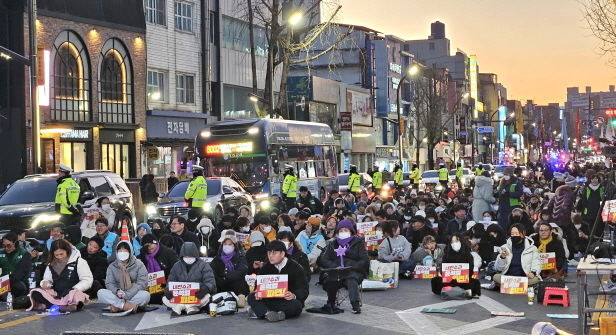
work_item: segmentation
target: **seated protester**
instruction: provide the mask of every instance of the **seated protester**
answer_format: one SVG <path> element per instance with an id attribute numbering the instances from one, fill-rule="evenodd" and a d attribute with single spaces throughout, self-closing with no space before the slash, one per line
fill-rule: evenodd
<path id="1" fill-rule="evenodd" d="M 383 210 L 385 211 L 386 217 L 389 220 L 394 220 L 399 221 L 400 218 L 397 212 L 393 203 L 387 203 L 383 205 Z"/>
<path id="2" fill-rule="evenodd" d="M 551 216 L 551 211 L 550 211 L 547 209 L 543 209 L 539 211 L 539 216 L 538 220 L 536 220 L 533 227 L 533 231 L 538 231 L 539 225 L 539 224 L 544 223 L 548 223 L 552 220 L 550 220 Z"/>
<path id="3" fill-rule="evenodd" d="M 307 282 L 311 281 L 310 280 L 311 274 L 311 269 L 309 264 L 307 255 L 301 250 L 301 248 L 295 239 L 295 238 L 291 232 L 282 232 L 277 234 L 277 239 L 284 243 L 287 248 L 287 257 L 291 260 L 295 261 L 301 266 L 304 271 L 306 275 Z"/>
<path id="4" fill-rule="evenodd" d="M 325 225 L 325 226 L 322 230 L 322 234 L 325 240 L 328 241 L 333 238 L 335 238 L 336 233 L 336 229 L 338 222 L 338 220 L 335 216 L 331 216 L 327 218 Z M 368 217 L 370 216 L 365 216 Z"/>
<path id="5" fill-rule="evenodd" d="M 286 214 L 283 213 L 283 214 L 278 215 L 277 220 L 276 218 L 278 232 L 280 229 L 282 227 L 288 227 L 292 230 L 291 228 L 293 225 L 290 215 Z"/>
<path id="6" fill-rule="evenodd" d="M 60 223 L 56 224 L 54 224 L 51 228 L 49 234 L 50 234 L 50 238 L 46 240 L 45 245 L 46 245 L 46 249 L 47 251 L 51 250 L 51 246 L 52 242 L 64 238 L 63 234 L 64 224 Z"/>
<path id="7" fill-rule="evenodd" d="M 32 266 L 32 261 L 30 253 L 19 245 L 16 233 L 10 232 L 3 236 L 1 241 L 3 250 L 0 253 L 0 276 L 8 275 L 11 291 L 14 301 L 18 305 L 18 309 L 28 305 L 28 300 L 26 297 L 29 291 L 29 279 Z"/>
<path id="8" fill-rule="evenodd" d="M 166 279 L 168 278 L 171 270 L 174 265 L 178 260 L 178 257 L 175 251 L 161 244 L 153 234 L 147 234 L 142 237 L 141 242 L 143 244 L 142 249 L 138 257 L 145 266 L 148 273 L 153 273 L 163 271 Z M 156 293 L 151 295 L 150 302 L 158 304 L 162 303 L 162 293 Z"/>
<path id="9" fill-rule="evenodd" d="M 382 228 L 385 239 L 380 243 L 378 250 L 378 260 L 382 262 L 399 262 L 399 272 L 401 277 L 412 279 L 413 275 L 412 273 L 415 267 L 415 261 L 410 258 L 411 252 L 411 246 L 405 237 L 400 235 L 400 225 L 398 221 L 390 220 L 384 223 Z"/>
<path id="10" fill-rule="evenodd" d="M 97 291 L 98 298 L 101 303 L 108 304 L 111 312 L 131 311 L 131 313 L 136 313 L 138 309 L 147 305 L 150 300 L 150 295 L 148 291 L 148 273 L 144 264 L 134 256 L 131 243 L 127 241 L 120 241 L 116 248 L 116 259 L 109 266 L 107 270 L 105 284 L 107 288 Z"/>
<path id="11" fill-rule="evenodd" d="M 171 269 L 167 282 L 186 282 L 199 283 L 199 290 L 196 294 L 196 297 L 201 300 L 196 304 L 179 304 L 171 303 L 172 293 L 166 289 L 162 300 L 164 305 L 168 306 L 178 316 L 185 310 L 187 314 L 195 314 L 199 312 L 201 308 L 209 303 L 210 296 L 216 293 L 217 287 L 212 268 L 199 257 L 199 251 L 196 245 L 191 242 L 185 242 L 182 246 L 180 252 L 180 260 L 175 263 Z"/>
<path id="12" fill-rule="evenodd" d="M 88 242 L 88 244 L 80 249 L 81 258 L 86 261 L 93 275 L 93 281 L 90 289 L 84 292 L 91 298 L 97 297 L 97 291 L 105 287 L 105 282 L 108 265 L 106 252 L 102 251 L 104 243 L 102 239 L 97 236 L 93 236 Z"/>
<path id="13" fill-rule="evenodd" d="M 238 297 L 238 307 L 241 308 L 245 306 L 248 293 L 248 287 L 245 278 L 248 270 L 245 253 L 239 245 L 234 230 L 225 230 L 219 240 L 221 246 L 218 253 L 210 264 L 214 273 L 216 281 L 216 286 L 219 292 L 234 292 Z"/>
<path id="14" fill-rule="evenodd" d="M 312 195 L 306 186 L 299 186 L 299 192 L 298 196 L 296 200 L 296 206 L 300 211 L 306 208 L 309 209 L 311 214 L 323 214 L 323 205 L 321 201 Z"/>
<path id="15" fill-rule="evenodd" d="M 368 275 L 369 267 L 369 260 L 363 239 L 355 235 L 356 229 L 351 221 L 347 220 L 343 220 L 338 224 L 337 231 L 337 237 L 327 244 L 325 249 L 317 261 L 318 266 L 322 269 L 323 278 L 320 280 L 327 294 L 327 302 L 322 308 L 323 312 L 331 314 L 339 312 L 335 305 L 337 291 L 343 286 L 347 288 L 352 308 L 353 313 L 357 314 L 361 313 L 359 290 L 359 286 L 363 280 Z M 333 269 L 344 266 L 350 269 L 326 271 L 328 269 Z M 341 264 L 341 255 L 343 258 Z"/>
<path id="16" fill-rule="evenodd" d="M 357 209 L 355 212 L 356 215 L 365 215 L 366 213 L 365 211 L 367 207 L 367 203 L 365 201 L 361 201 L 357 203 Z"/>
<path id="17" fill-rule="evenodd" d="M 516 223 L 520 223 L 524 226 L 526 233 L 527 231 L 529 236 L 535 232 L 534 224 L 531 220 L 529 214 L 521 208 L 514 208 L 511 213 L 509 217 L 509 226 L 510 226 Z"/>
<path id="18" fill-rule="evenodd" d="M 444 286 L 452 286 L 459 287 L 467 291 L 467 297 L 477 296 L 481 296 L 481 289 L 479 280 L 472 278 L 472 269 L 474 269 L 474 259 L 468 246 L 467 240 L 463 237 L 461 233 L 455 233 L 450 237 L 449 244 L 445 249 L 445 253 L 443 257 L 442 263 L 465 263 L 469 264 L 469 283 L 458 283 L 454 280 L 449 283 L 443 283 L 443 277 L 438 277 L 432 278 L 431 282 L 432 290 L 434 294 L 440 295 Z"/>
<path id="19" fill-rule="evenodd" d="M 164 230 L 164 225 L 162 221 L 162 219 L 156 219 L 151 222 L 152 226 L 152 234 L 158 239 L 160 239 L 160 237 L 168 232 L 165 228 Z"/>
<path id="20" fill-rule="evenodd" d="M 219 224 L 217 225 L 216 230 L 217 235 L 220 237 L 222 233 L 222 231 L 229 229 L 233 229 L 234 225 L 235 225 L 236 217 L 231 215 L 223 215 Z"/>
<path id="21" fill-rule="evenodd" d="M 244 205 L 239 208 L 239 216 L 236 220 L 242 217 L 246 218 L 248 221 L 250 226 L 254 221 L 254 219 L 252 215 L 250 207 Z"/>
<path id="22" fill-rule="evenodd" d="M 172 250 L 176 255 L 179 254 L 179 251 L 184 242 L 183 241 L 180 237 L 170 234 L 165 234 L 160 237 L 159 242 L 162 245 Z"/>
<path id="23" fill-rule="evenodd" d="M 572 215 L 572 231 L 571 242 L 569 245 L 570 255 L 569 259 L 575 256 L 580 258 L 585 251 L 589 241 L 589 237 L 591 233 L 591 229 L 588 223 L 584 221 L 583 216 L 577 212 L 576 214 Z"/>
<path id="24" fill-rule="evenodd" d="M 475 264 L 480 268 L 484 267 L 489 262 L 493 260 L 494 251 L 494 247 L 499 245 L 495 245 L 493 239 L 489 238 L 485 228 L 483 224 L 479 223 L 472 226 L 471 229 L 466 232 L 466 235 L 471 243 L 471 250 L 477 253 L 482 260 L 482 264 Z"/>
<path id="25" fill-rule="evenodd" d="M 348 209 L 345 202 L 343 198 L 338 198 L 333 201 L 333 205 L 330 209 L 326 215 L 329 217 L 333 216 L 337 218 L 340 220 L 342 219 L 343 215 Z"/>
<path id="26" fill-rule="evenodd" d="M 195 233 L 188 231 L 186 226 L 187 220 L 183 217 L 179 215 L 173 215 L 170 226 L 171 234 L 172 236 L 181 238 L 183 242 L 193 242 L 198 248 L 201 246 L 200 242 Z"/>
<path id="27" fill-rule="evenodd" d="M 279 213 L 283 213 L 287 212 L 286 204 L 282 200 L 278 194 L 273 194 L 270 198 L 270 205 L 272 209 L 277 209 Z"/>
<path id="28" fill-rule="evenodd" d="M 267 251 L 265 239 L 262 233 L 258 231 L 252 231 L 249 238 L 250 244 L 250 249 L 246 251 L 246 258 L 248 269 L 248 274 L 258 274 L 266 261 L 267 261 Z"/>
<path id="29" fill-rule="evenodd" d="M 231 216 L 233 222 L 236 218 L 239 217 L 239 213 L 237 209 L 234 207 L 230 207 L 225 210 L 224 215 L 226 215 Z"/>
<path id="30" fill-rule="evenodd" d="M 142 223 L 137 226 L 136 237 L 132 239 L 132 245 L 135 255 L 135 256 L 139 256 L 140 254 L 141 249 L 143 245 L 141 242 L 142 237 L 147 234 L 152 234 L 152 231 L 150 226 L 146 223 Z"/>
<path id="31" fill-rule="evenodd" d="M 445 231 L 440 232 L 443 239 L 448 243 L 451 239 L 450 237 L 454 234 L 458 233 L 463 234 L 466 230 L 466 225 L 468 221 L 467 216 L 467 211 L 465 207 L 461 205 L 457 205 L 451 209 L 454 216 L 446 225 Z"/>
<path id="32" fill-rule="evenodd" d="M 82 234 L 81 230 L 78 226 L 72 225 L 74 226 L 69 226 L 65 228 L 64 227 L 63 233 L 64 239 L 65 239 L 71 243 L 75 248 L 79 250 L 84 247 L 86 246 L 82 241 Z"/>
<path id="33" fill-rule="evenodd" d="M 326 242 L 321 232 L 320 225 L 321 227 L 321 220 L 315 216 L 311 216 L 308 220 L 305 230 L 299 233 L 297 240 L 299 241 L 300 249 L 302 251 L 306 254 L 310 267 L 315 267 L 317 259 L 326 246 Z M 279 235 L 278 238 L 280 240 Z"/>
<path id="34" fill-rule="evenodd" d="M 218 239 L 220 237 L 210 219 L 203 216 L 196 228 L 198 237 L 199 237 L 201 243 L 200 252 L 201 256 L 213 257 L 216 253 L 219 247 Z"/>
<path id="35" fill-rule="evenodd" d="M 539 258 L 539 254 L 533 240 L 525 236 L 524 226 L 520 224 L 514 224 L 510 229 L 510 236 L 505 245 L 502 246 L 494 265 L 495 270 L 501 273 L 493 275 L 493 279 L 495 283 L 500 284 L 502 275 L 515 276 L 524 276 L 528 277 L 528 286 L 535 286 L 541 279 L 539 275 L 541 271 L 541 266 Z"/>
<path id="36" fill-rule="evenodd" d="M 348 210 L 354 213 L 357 209 L 356 201 L 355 196 L 351 193 L 347 192 L 344 196 L 345 203 Z"/>
<path id="37" fill-rule="evenodd" d="M 241 233 L 247 234 L 250 233 L 251 229 L 251 223 L 247 217 L 240 216 L 236 221 L 233 227 L 234 231 Z M 253 222 L 254 224 L 254 220 L 253 218 Z"/>
<path id="38" fill-rule="evenodd" d="M 537 248 L 538 253 L 555 253 L 556 259 L 556 269 L 550 270 L 541 270 L 540 275 L 541 279 L 553 278 L 557 280 L 557 281 L 562 280 L 566 277 L 567 269 L 567 260 L 562 242 L 562 236 L 552 232 L 552 227 L 546 223 L 541 223 L 539 226 L 539 233 L 530 236 Z"/>
<path id="39" fill-rule="evenodd" d="M 444 249 L 441 245 L 437 244 L 435 237 L 431 235 L 426 235 L 423 239 L 421 245 L 412 253 L 411 257 L 416 264 L 420 264 L 426 266 L 438 266 L 442 263 L 442 259 L 444 255 Z"/>
<path id="40" fill-rule="evenodd" d="M 256 215 L 255 220 L 255 224 L 257 225 L 253 231 L 257 231 L 261 232 L 267 241 L 270 242 L 276 239 L 276 234 L 277 234 L 276 230 L 272 227 L 272 223 L 270 217 L 264 213 L 261 212 Z"/>
<path id="41" fill-rule="evenodd" d="M 412 248 L 411 252 L 414 252 L 419 246 L 423 240 L 425 236 L 430 235 L 436 238 L 437 234 L 433 229 L 427 226 L 426 219 L 420 216 L 416 216 L 411 219 L 411 227 L 407 231 L 406 239 L 410 242 Z"/>
<path id="42" fill-rule="evenodd" d="M 82 235 L 89 239 L 96 234 L 95 223 L 97 218 L 103 217 L 113 224 L 115 222 L 115 218 L 116 214 L 113 208 L 111 207 L 109 198 L 104 196 L 97 199 L 96 202 L 85 211 L 83 219 L 80 226 L 80 230 L 82 231 Z"/>
<path id="43" fill-rule="evenodd" d="M 275 275 L 284 274 L 288 275 L 288 289 L 283 298 L 275 298 L 261 299 L 257 298 L 254 292 L 248 296 L 248 303 L 252 311 L 260 319 L 266 319 L 271 322 L 281 321 L 287 318 L 295 317 L 300 315 L 304 306 L 304 303 L 309 294 L 309 287 L 304 273 L 300 265 L 295 262 L 289 260 L 287 254 L 288 250 L 282 242 L 278 241 L 272 241 L 267 248 L 267 253 L 268 261 L 260 271 L 260 275 Z"/>
<path id="44" fill-rule="evenodd" d="M 95 223 L 96 229 L 96 236 L 103 240 L 103 246 L 102 251 L 104 251 L 107 257 L 108 261 L 112 260 L 112 257 L 114 257 L 114 251 L 116 246 L 119 241 L 119 236 L 115 233 L 109 231 L 109 226 L 108 222 L 106 218 L 98 218 Z"/>
<path id="45" fill-rule="evenodd" d="M 409 228 L 410 229 L 411 229 L 413 216 L 413 212 L 410 208 L 406 208 L 402 210 L 402 215 L 400 221 L 402 225 L 401 230 L 401 235 L 406 236 L 407 236 Z"/>
<path id="46" fill-rule="evenodd" d="M 49 308 L 53 305 L 58 305 L 61 312 L 74 312 L 81 309 L 90 300 L 85 292 L 91 287 L 93 281 L 93 277 L 87 262 L 81 259 L 79 251 L 72 246 L 69 242 L 63 239 L 52 242 L 48 262 L 39 288 L 32 289 L 30 293 L 31 307 L 27 310 L 44 310 Z"/>
<path id="47" fill-rule="evenodd" d="M 305 229 L 306 223 L 307 225 L 307 221 L 310 217 L 310 214 L 304 211 L 301 211 L 297 213 L 295 223 L 293 227 L 292 228 L 292 232 L 295 234 L 293 235 L 298 234 Z"/>

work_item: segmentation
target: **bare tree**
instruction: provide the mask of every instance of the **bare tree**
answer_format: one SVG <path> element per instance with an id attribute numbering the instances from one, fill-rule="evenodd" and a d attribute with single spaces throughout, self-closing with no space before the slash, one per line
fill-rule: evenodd
<path id="1" fill-rule="evenodd" d="M 595 36 L 601 42 L 600 50 L 603 54 L 608 56 L 608 61 L 612 66 L 616 66 L 616 0 L 580 0 L 584 8 L 585 19 L 589 28 Z"/>

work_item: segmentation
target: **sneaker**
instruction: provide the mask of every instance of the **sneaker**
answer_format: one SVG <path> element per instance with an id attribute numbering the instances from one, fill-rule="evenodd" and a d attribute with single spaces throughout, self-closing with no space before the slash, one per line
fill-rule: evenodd
<path id="1" fill-rule="evenodd" d="M 355 314 L 359 314 L 361 313 L 360 302 L 358 301 L 353 301 L 355 302 L 351 302 L 352 308 L 352 313 Z"/>
<path id="2" fill-rule="evenodd" d="M 244 308 L 246 305 L 246 296 L 241 294 L 239 295 L 238 296 L 237 303 L 237 307 L 240 308 Z"/>
<path id="3" fill-rule="evenodd" d="M 200 312 L 200 308 L 196 306 L 190 306 L 189 308 L 188 306 L 186 310 L 187 314 L 187 315 L 191 315 L 198 314 Z"/>
<path id="4" fill-rule="evenodd" d="M 409 270 L 408 270 L 406 271 L 405 271 L 403 275 L 404 275 L 404 278 L 409 279 L 413 279 L 413 272 Z"/>
<path id="5" fill-rule="evenodd" d="M 172 312 L 176 315 L 181 315 L 184 308 L 182 307 L 185 307 L 179 304 L 177 304 L 172 307 Z"/>
<path id="6" fill-rule="evenodd" d="M 479 285 L 482 286 L 480 287 L 486 289 L 491 290 L 495 289 L 496 285 L 496 284 L 493 280 L 492 282 Z"/>
<path id="7" fill-rule="evenodd" d="M 577 260 L 573 259 L 571 260 L 569 260 L 568 263 L 569 266 L 576 266 L 580 263 Z"/>
<path id="8" fill-rule="evenodd" d="M 250 306 L 247 306 L 246 310 L 248 318 L 251 319 L 258 319 L 258 318 Z"/>
<path id="9" fill-rule="evenodd" d="M 268 311 L 265 315 L 265 319 L 266 319 L 271 322 L 277 322 L 285 320 L 286 316 L 284 312 L 280 311 L 277 312 L 273 311 Z"/>

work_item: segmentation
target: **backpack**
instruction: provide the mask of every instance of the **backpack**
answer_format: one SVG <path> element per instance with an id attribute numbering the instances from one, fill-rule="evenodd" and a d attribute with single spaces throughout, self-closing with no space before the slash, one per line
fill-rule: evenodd
<path id="1" fill-rule="evenodd" d="M 234 314 L 238 311 L 237 302 L 238 299 L 234 292 L 223 292 L 215 294 L 211 298 L 211 304 L 217 304 L 217 308 L 216 313 L 222 315 L 230 315 Z"/>

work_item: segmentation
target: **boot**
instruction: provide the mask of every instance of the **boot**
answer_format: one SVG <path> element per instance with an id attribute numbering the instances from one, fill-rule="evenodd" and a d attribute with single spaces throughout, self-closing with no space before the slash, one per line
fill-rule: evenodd
<path id="1" fill-rule="evenodd" d="M 109 308 L 111 313 L 117 313 L 122 311 L 123 310 L 112 305 L 110 305 Z"/>
<path id="2" fill-rule="evenodd" d="M 124 311 L 131 311 L 131 313 L 136 313 L 138 308 L 138 306 L 129 302 L 125 302 L 122 309 Z"/>

